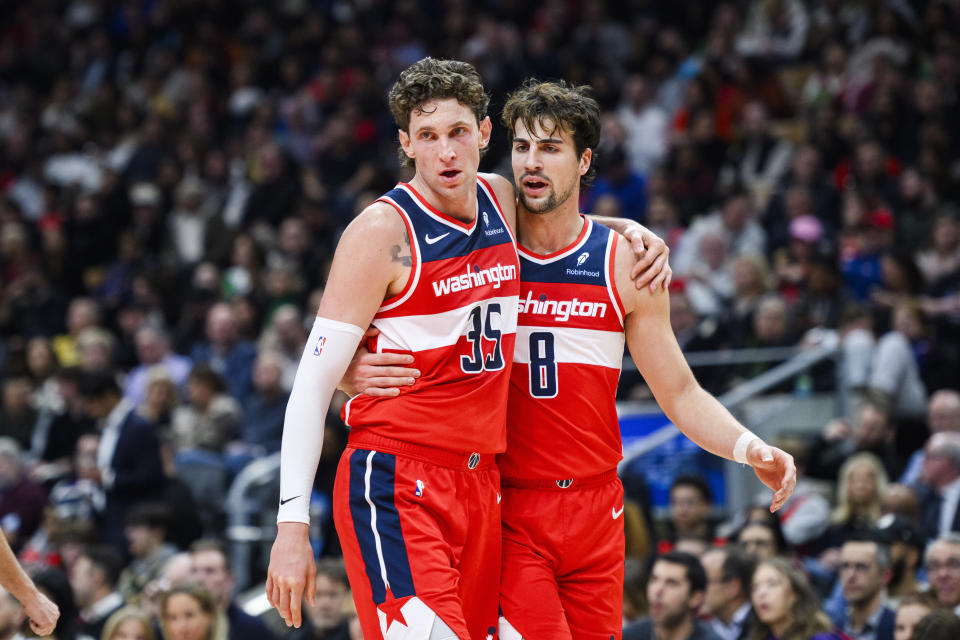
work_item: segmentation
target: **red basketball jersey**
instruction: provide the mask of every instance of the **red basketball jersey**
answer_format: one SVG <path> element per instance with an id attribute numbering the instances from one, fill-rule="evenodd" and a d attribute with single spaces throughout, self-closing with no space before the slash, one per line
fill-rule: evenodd
<path id="1" fill-rule="evenodd" d="M 624 310 L 616 290 L 613 270 L 617 234 L 585 217 L 583 231 L 571 246 L 549 255 L 536 255 L 520 246 L 521 286 L 514 366 L 511 375 L 507 426 L 508 447 L 498 458 L 502 478 L 558 480 L 595 475 L 614 468 L 623 456 L 615 400 L 624 349 Z"/>
<path id="2" fill-rule="evenodd" d="M 411 276 L 403 292 L 383 303 L 372 323 L 382 332 L 367 345 L 372 352 L 409 352 L 422 375 L 411 387 L 403 387 L 398 397 L 384 398 L 357 395 L 344 406 L 342 416 L 352 435 L 369 434 L 460 452 L 496 453 L 504 451 L 507 395 L 516 334 L 519 273 L 516 243 L 491 187 L 481 178 L 477 187 L 478 214 L 471 223 L 463 223 L 433 208 L 410 185 L 402 183 L 379 199 L 393 206 L 404 220 L 411 243 L 412 261 Z"/>

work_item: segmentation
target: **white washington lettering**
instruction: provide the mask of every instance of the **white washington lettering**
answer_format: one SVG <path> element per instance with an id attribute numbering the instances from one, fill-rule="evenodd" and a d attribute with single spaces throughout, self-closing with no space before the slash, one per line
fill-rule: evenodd
<path id="1" fill-rule="evenodd" d="M 504 265 L 499 263 L 491 267 L 482 269 L 475 265 L 472 267 L 468 266 L 464 273 L 431 282 L 436 297 L 491 284 L 494 289 L 501 287 L 501 282 L 515 280 L 517 276 L 515 265 Z"/>
<path id="2" fill-rule="evenodd" d="M 570 300 L 548 300 L 544 294 L 535 299 L 532 291 L 528 291 L 527 298 L 519 300 L 519 314 L 552 316 L 556 321 L 567 322 L 571 316 L 584 317 L 605 317 L 608 304 L 601 302 L 580 301 L 577 297 Z"/>

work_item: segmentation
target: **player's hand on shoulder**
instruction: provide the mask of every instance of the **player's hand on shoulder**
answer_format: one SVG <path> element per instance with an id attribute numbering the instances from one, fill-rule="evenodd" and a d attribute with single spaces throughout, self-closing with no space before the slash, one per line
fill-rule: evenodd
<path id="1" fill-rule="evenodd" d="M 769 445 L 760 439 L 755 439 L 748 445 L 746 456 L 747 461 L 753 468 L 758 478 L 769 488 L 773 490 L 774 494 L 770 508 L 772 512 L 778 510 L 791 496 L 796 486 L 796 467 L 792 456 L 781 449 Z"/>
<path id="2" fill-rule="evenodd" d="M 380 334 L 379 330 L 371 326 L 367 331 L 342 379 L 338 388 L 352 397 L 361 393 L 375 397 L 390 397 L 399 395 L 401 387 L 413 385 L 415 381 L 420 375 L 420 371 L 411 366 L 414 362 L 414 358 L 411 354 L 395 353 L 371 353 L 366 347 L 367 339 Z"/>
<path id="3" fill-rule="evenodd" d="M 631 272 L 631 277 L 634 281 L 637 289 L 642 289 L 647 285 L 652 292 L 660 288 L 667 289 L 672 279 L 672 270 L 668 261 L 670 250 L 665 241 L 641 224 L 633 222 L 623 235 L 628 239 L 635 255 L 636 261 Z"/>

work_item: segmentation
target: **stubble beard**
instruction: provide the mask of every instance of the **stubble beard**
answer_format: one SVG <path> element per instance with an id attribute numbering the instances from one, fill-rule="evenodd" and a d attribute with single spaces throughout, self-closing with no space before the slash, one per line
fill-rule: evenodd
<path id="1" fill-rule="evenodd" d="M 556 191 L 552 190 L 546 200 L 538 204 L 531 202 L 521 190 L 519 193 L 519 198 L 525 209 L 530 212 L 536 214 L 543 214 L 548 213 L 556 209 L 566 202 L 571 197 L 574 186 L 572 184 L 562 195 L 558 195 Z"/>

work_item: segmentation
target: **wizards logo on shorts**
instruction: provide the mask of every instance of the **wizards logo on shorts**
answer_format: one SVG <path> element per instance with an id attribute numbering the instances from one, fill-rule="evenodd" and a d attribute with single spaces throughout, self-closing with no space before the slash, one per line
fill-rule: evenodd
<path id="1" fill-rule="evenodd" d="M 320 356 L 325 345 L 326 340 L 326 336 L 320 336 L 315 346 L 313 354 L 315 356 Z"/>

